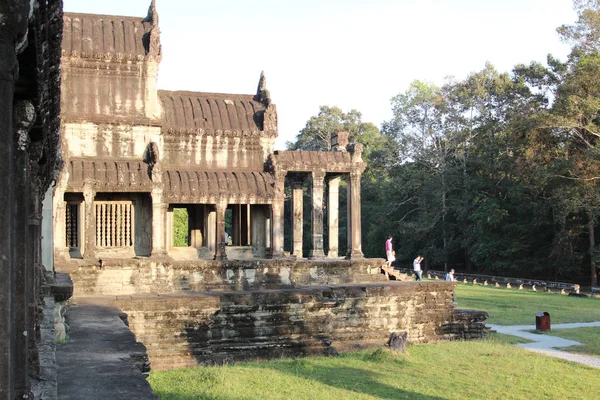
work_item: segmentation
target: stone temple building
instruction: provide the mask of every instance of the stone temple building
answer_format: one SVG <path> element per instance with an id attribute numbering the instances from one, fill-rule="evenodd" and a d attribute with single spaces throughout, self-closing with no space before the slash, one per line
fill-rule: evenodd
<path id="1" fill-rule="evenodd" d="M 364 167 L 361 144 L 348 144 L 347 133 L 337 133 L 330 152 L 273 151 L 277 128 L 277 113 L 262 74 L 255 95 L 157 91 L 156 78 L 162 55 L 158 19 L 154 0 L 145 18 L 62 13 L 62 0 L 0 0 L 0 200 L 0 328 L 0 400 L 31 398 L 53 400 L 73 387 L 85 388 L 102 398 L 116 389 L 90 379 L 89 371 L 147 373 L 150 365 L 157 370 L 258 359 L 319 354 L 381 346 L 391 332 L 407 331 L 411 344 L 483 337 L 485 313 L 453 309 L 452 282 L 401 282 L 381 273 L 382 259 L 364 259 L 361 250 L 360 180 Z M 341 178 L 347 180 L 347 254 L 338 252 L 339 191 Z M 174 247 L 174 214 L 179 207 L 187 210 L 188 247 Z M 291 247 L 284 252 L 284 198 L 291 198 Z M 310 209 L 311 242 L 307 253 L 302 254 L 304 209 Z M 65 340 L 68 325 L 79 327 L 70 331 L 71 339 L 57 348 L 56 340 Z M 113 331 L 97 330 L 99 314 Z M 303 206 L 304 191 L 308 185 L 312 205 Z M 226 219 L 232 242 L 225 247 Z M 103 342 L 106 347 L 81 345 Z"/>
<path id="2" fill-rule="evenodd" d="M 284 255 L 284 199 L 286 191 L 293 199 L 293 246 L 288 252 L 302 258 L 302 238 L 303 208 L 303 182 L 310 182 L 312 201 L 311 225 L 312 241 L 308 258 L 361 258 L 360 180 L 364 167 L 361 144 L 349 144 L 345 132 L 339 134 L 331 152 L 274 151 L 273 146 L 278 133 L 276 107 L 271 98 L 262 73 L 255 94 L 229 94 L 157 90 L 157 74 L 162 56 L 158 15 L 153 0 L 146 18 L 64 13 L 61 102 L 63 168 L 58 179 L 53 197 L 54 227 L 54 252 L 56 260 L 149 257 L 236 259 L 255 258 L 278 258 Z M 338 196 L 341 178 L 348 181 L 348 254 L 338 254 Z M 173 248 L 173 213 L 176 208 L 186 208 L 188 216 L 188 248 Z M 230 233 L 225 231 L 225 217 L 228 212 L 231 219 Z M 324 229 L 328 229 L 329 243 L 323 244 Z M 324 200 L 326 205 L 328 226 L 324 228 Z M 232 242 L 226 247 L 225 238 L 230 235 Z"/>

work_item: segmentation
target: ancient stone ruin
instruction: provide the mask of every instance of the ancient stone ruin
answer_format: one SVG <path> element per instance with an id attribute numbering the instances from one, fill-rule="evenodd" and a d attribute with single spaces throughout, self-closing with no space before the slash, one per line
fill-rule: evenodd
<path id="1" fill-rule="evenodd" d="M 277 112 L 262 73 L 255 95 L 156 90 L 156 78 L 162 55 L 158 14 L 153 1 L 145 18 L 65 13 L 62 50 L 61 147 L 64 164 L 53 193 L 55 269 L 72 276 L 75 296 L 115 295 L 115 304 L 128 315 L 128 325 L 147 349 L 154 368 L 168 368 L 272 356 L 307 354 L 328 354 L 344 349 L 383 344 L 392 330 L 407 330 L 411 342 L 429 342 L 447 338 L 481 336 L 482 320 L 477 316 L 474 330 L 458 329 L 451 301 L 451 285 L 445 283 L 425 284 L 389 282 L 380 269 L 383 260 L 364 259 L 361 247 L 360 181 L 366 165 L 361 156 L 362 145 L 348 142 L 347 132 L 335 135 L 330 152 L 272 150 L 277 131 Z M 174 247 L 174 211 L 180 207 L 188 212 L 188 247 Z M 342 179 L 348 191 L 346 238 L 339 236 L 339 194 Z M 303 255 L 303 224 L 308 217 L 311 228 L 310 251 Z M 291 232 L 284 232 L 285 193 L 291 198 Z M 309 215 L 304 215 L 303 195 L 308 188 L 312 202 Z M 339 254 L 339 239 L 347 241 L 347 253 Z M 284 248 L 284 233 L 291 237 L 291 248 Z M 228 213 L 232 224 L 226 233 L 225 223 Z"/>
<path id="2" fill-rule="evenodd" d="M 348 180 L 349 210 L 348 258 L 361 258 L 360 179 L 364 167 L 361 144 L 339 143 L 335 152 L 306 152 L 272 151 L 277 132 L 277 112 L 267 89 L 265 75 L 261 74 L 256 94 L 250 95 L 156 90 L 156 78 L 162 55 L 157 11 L 153 2 L 146 18 L 75 14 L 65 12 L 62 53 L 62 98 L 61 103 L 63 168 L 54 192 L 54 247 L 57 260 L 127 258 L 166 255 L 172 258 L 275 258 L 283 257 L 285 186 L 294 186 L 294 255 L 302 257 L 302 182 L 310 179 L 312 191 L 312 246 L 309 259 L 325 258 L 323 238 L 323 198 L 327 187 L 329 232 L 328 257 L 338 258 L 338 195 L 340 179 Z M 173 211 L 183 207 L 188 213 L 188 249 L 173 248 Z M 225 217 L 230 210 L 232 246 L 225 246 Z"/>
<path id="3" fill-rule="evenodd" d="M 273 144 L 278 133 L 276 109 L 262 73 L 254 95 L 157 90 L 156 79 L 162 55 L 158 14 L 153 0 L 146 18 L 63 13 L 61 1 L 34 1 L 34 11 L 30 13 L 31 2 L 13 0 L 8 24 L 0 25 L 0 118 L 5 186 L 3 224 L 1 272 L 10 279 L 0 281 L 0 333 L 10 341 L 0 341 L 0 399 L 25 398 L 31 389 L 40 398 L 56 398 L 55 334 L 64 339 L 63 305 L 72 294 L 72 305 L 99 297 L 127 314 L 122 318 L 147 349 L 153 368 L 161 369 L 269 357 L 321 354 L 384 344 L 391 331 L 407 331 L 409 344 L 460 338 L 482 337 L 486 313 L 453 310 L 450 282 L 391 282 L 381 271 L 382 259 L 364 259 L 361 247 L 360 179 L 365 167 L 361 144 L 349 142 L 345 132 L 335 135 L 329 152 L 274 151 Z M 174 214 L 179 209 L 187 213 L 187 246 L 174 246 Z M 303 226 L 308 220 L 311 231 L 309 247 L 303 241 Z M 340 226 L 340 209 L 347 209 L 346 226 Z M 340 207 L 340 189 L 347 190 L 345 207 Z M 284 221 L 286 211 L 292 217 L 288 233 Z M 306 193 L 311 200 L 308 214 L 303 203 Z M 291 245 L 283 246 L 287 234 Z"/>

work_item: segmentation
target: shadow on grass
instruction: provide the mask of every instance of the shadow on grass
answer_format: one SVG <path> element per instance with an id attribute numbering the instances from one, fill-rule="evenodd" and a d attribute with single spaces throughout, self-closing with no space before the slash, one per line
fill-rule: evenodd
<path id="1" fill-rule="evenodd" d="M 444 400 L 442 398 L 404 390 L 381 383 L 377 378 L 379 374 L 365 369 L 349 367 L 335 367 L 315 366 L 308 363 L 304 364 L 304 359 L 299 359 L 286 363 L 278 363 L 267 367 L 277 371 L 310 380 L 316 381 L 326 385 L 351 392 L 346 395 L 350 396 L 352 393 L 361 394 L 365 394 L 379 398 L 392 400 L 399 399 L 423 399 Z M 403 379 L 399 375 L 398 380 Z"/>

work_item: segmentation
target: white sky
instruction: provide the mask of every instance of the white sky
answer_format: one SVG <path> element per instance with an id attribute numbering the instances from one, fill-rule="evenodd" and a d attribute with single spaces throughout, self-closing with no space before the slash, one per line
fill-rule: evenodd
<path id="1" fill-rule="evenodd" d="M 379 125 L 391 116 L 390 99 L 408 88 L 409 83 L 416 79 L 441 84 L 448 75 L 462 80 L 468 73 L 481 70 L 488 60 L 501 72 L 510 71 L 515 64 L 535 61 L 544 62 L 548 52 L 564 60 L 569 48 L 560 42 L 555 30 L 560 24 L 572 24 L 576 19 L 571 0 L 231 0 L 158 0 L 163 58 L 160 66 L 158 84 L 160 89 L 232 93 L 255 93 L 261 70 L 265 71 L 272 99 L 279 109 L 279 134 L 275 148 L 283 148 L 286 141 L 292 141 L 310 117 L 317 114 L 320 105 L 338 106 L 345 111 L 356 109 L 362 113 L 363 120 Z M 64 11 L 145 17 L 151 0 L 64 0 Z"/>

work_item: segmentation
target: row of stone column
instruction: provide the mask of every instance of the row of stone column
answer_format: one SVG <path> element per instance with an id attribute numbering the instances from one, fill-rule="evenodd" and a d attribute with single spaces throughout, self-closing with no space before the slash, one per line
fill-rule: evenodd
<path id="1" fill-rule="evenodd" d="M 322 171 L 311 172 L 312 208 L 311 206 L 312 245 L 308 257 L 312 259 L 325 258 L 323 232 L 323 204 L 326 173 Z M 348 173 L 348 237 L 348 246 L 347 258 L 358 258 L 363 257 L 361 246 L 360 181 L 360 171 Z M 170 221 L 168 217 L 169 204 L 163 202 L 161 190 L 153 190 L 152 195 L 152 256 L 166 255 L 168 251 Z M 328 227 L 329 247 L 328 258 L 336 258 L 340 256 L 338 252 L 339 224 L 339 187 L 342 175 L 329 175 L 328 180 Z M 276 258 L 283 256 L 284 228 L 284 207 L 282 198 L 278 198 L 271 204 L 269 214 L 266 218 L 269 224 L 265 232 L 266 240 L 265 247 L 271 247 L 270 256 Z M 290 179 L 292 191 L 292 233 L 293 239 L 292 254 L 297 257 L 302 257 L 303 237 L 303 180 L 297 179 Z M 89 184 L 84 186 L 83 194 L 84 200 L 83 226 L 85 227 L 83 241 L 84 252 L 83 257 L 87 259 L 94 259 L 96 228 L 94 214 L 94 202 L 95 192 Z M 205 247 L 208 239 L 215 247 L 214 259 L 220 260 L 227 259 L 225 244 L 225 215 L 228 205 L 227 201 L 223 199 L 212 206 L 216 209 L 215 216 L 207 223 L 214 226 L 214 233 L 202 240 Z M 242 224 L 242 205 L 236 205 L 240 207 L 234 215 L 233 237 L 237 245 L 250 244 L 249 236 L 244 243 L 241 238 Z M 57 229 L 57 243 L 64 243 L 64 229 Z M 249 221 L 247 221 L 245 235 L 250 235 Z M 64 221 L 63 215 L 59 212 L 59 220 Z M 249 209 L 244 217 L 248 219 Z M 191 245 L 198 246 L 197 240 Z"/>
<path id="2" fill-rule="evenodd" d="M 348 251 L 345 258 L 359 258 L 363 257 L 361 246 L 361 235 L 360 186 L 360 171 L 349 173 L 348 192 L 348 237 Z M 312 259 L 324 258 L 323 221 L 323 205 L 324 187 L 326 175 L 325 171 L 315 171 L 311 173 L 312 206 L 311 211 L 312 247 L 309 253 L 308 257 Z M 341 175 L 333 175 L 328 177 L 328 229 L 329 247 L 328 258 L 339 258 L 338 250 L 339 228 L 339 187 L 341 179 Z M 292 254 L 297 257 L 302 257 L 303 239 L 303 179 L 291 179 L 292 195 L 292 225 L 293 237 Z"/>

